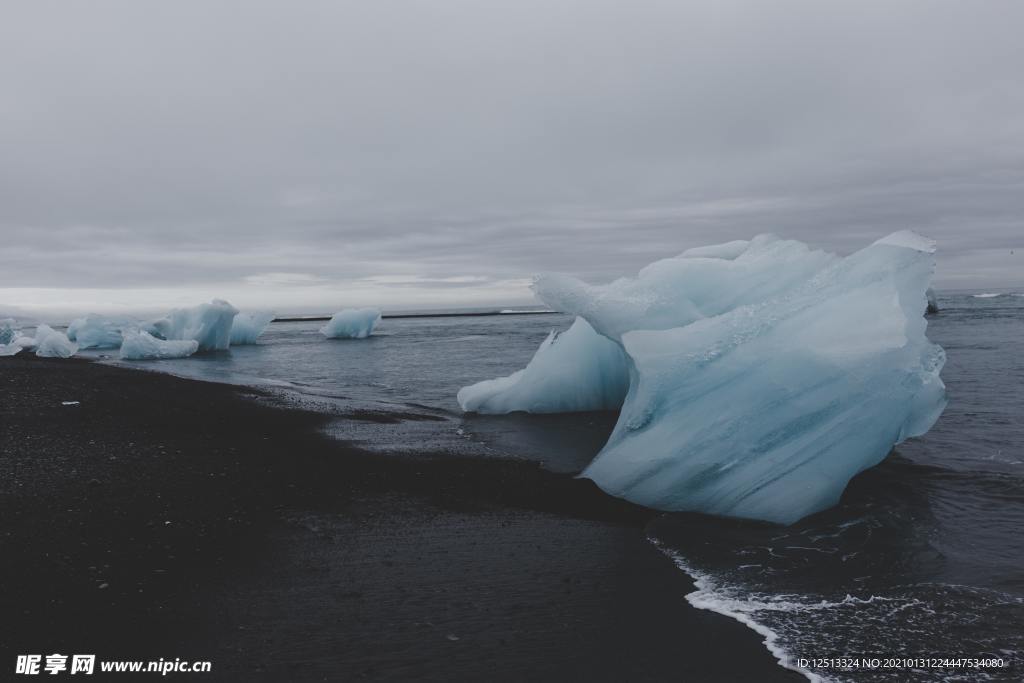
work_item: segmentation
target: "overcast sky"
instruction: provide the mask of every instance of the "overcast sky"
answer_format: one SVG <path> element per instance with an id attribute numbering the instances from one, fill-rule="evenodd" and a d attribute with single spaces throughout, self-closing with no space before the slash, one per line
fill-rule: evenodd
<path id="1" fill-rule="evenodd" d="M 0 33 L 0 309 L 155 308 L 224 297 L 243 307 L 312 312 L 365 303 L 399 308 L 531 302 L 526 286 L 533 273 L 556 270 L 604 281 L 693 246 L 772 232 L 846 254 L 894 230 L 912 228 L 938 239 L 940 288 L 1024 287 L 1024 3 L 1017 0 L 796 2 L 541 0 L 120 1 L 58 2 L 5 3 Z"/>

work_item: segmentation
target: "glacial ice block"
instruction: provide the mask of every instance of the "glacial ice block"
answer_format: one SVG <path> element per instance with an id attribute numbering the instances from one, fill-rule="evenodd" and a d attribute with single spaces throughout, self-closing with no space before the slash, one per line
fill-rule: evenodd
<path id="1" fill-rule="evenodd" d="M 125 360 L 144 360 L 182 358 L 190 356 L 198 350 L 199 342 L 193 339 L 181 340 L 161 340 L 144 331 L 136 330 L 125 330 L 123 334 L 123 341 L 120 348 L 120 359 Z"/>
<path id="2" fill-rule="evenodd" d="M 595 287 L 565 276 L 539 277 L 534 290 L 547 305 L 585 317 L 597 332 L 622 346 L 630 385 L 616 426 L 607 444 L 583 474 L 609 493 L 652 508 L 758 519 L 787 524 L 834 504 L 853 475 L 882 461 L 896 443 L 928 431 L 945 407 L 945 389 L 939 375 L 945 359 L 943 350 L 926 339 L 926 292 L 934 267 L 934 243 L 908 231 L 889 236 L 845 259 L 771 236 L 691 251 L 644 267 L 638 276 Z M 546 385 L 546 395 L 568 395 L 570 387 Z"/>
<path id="3" fill-rule="evenodd" d="M 382 314 L 380 310 L 375 308 L 362 308 L 358 309 L 345 309 L 335 314 L 326 325 L 319 330 L 324 336 L 334 339 L 350 339 L 365 338 L 371 335 Z"/>
<path id="4" fill-rule="evenodd" d="M 274 312 L 240 312 L 234 318 L 231 330 L 230 339 L 230 345 L 253 345 L 270 322 L 275 318 Z"/>
<path id="5" fill-rule="evenodd" d="M 77 342 L 80 349 L 97 348 L 117 348 L 121 345 L 122 337 L 122 328 L 129 325 L 127 321 L 109 318 L 99 315 L 90 314 L 84 317 L 73 320 L 69 325 L 66 333 L 69 340 Z"/>
<path id="6" fill-rule="evenodd" d="M 24 347 L 20 344 L 15 342 L 21 335 L 20 331 L 15 320 L 10 318 L 0 319 L 0 357 L 17 355 Z"/>
<path id="7" fill-rule="evenodd" d="M 15 320 L 10 318 L 0 319 L 0 345 L 8 345 L 13 343 L 15 339 L 22 335 Z"/>
<path id="8" fill-rule="evenodd" d="M 553 332 L 545 339 L 526 368 L 508 376 L 481 382 L 461 389 L 456 397 L 463 411 L 493 414 L 501 414 L 517 411 L 544 413 L 607 410 L 615 410 L 621 405 L 629 385 L 627 360 L 619 345 L 596 333 L 584 319 L 578 317 L 568 330 L 560 334 Z"/>
<path id="9" fill-rule="evenodd" d="M 170 341 L 183 340 L 193 340 L 197 342 L 199 351 L 225 350 L 229 347 L 233 320 L 239 311 L 226 301 L 216 299 L 209 303 L 205 303 L 192 308 L 176 309 L 172 311 L 165 317 L 145 324 L 142 329 L 156 338 Z"/>
<path id="10" fill-rule="evenodd" d="M 70 341 L 64 333 L 55 330 L 44 324 L 40 324 L 36 329 L 34 341 L 35 354 L 40 357 L 68 358 L 76 353 L 78 346 Z"/>

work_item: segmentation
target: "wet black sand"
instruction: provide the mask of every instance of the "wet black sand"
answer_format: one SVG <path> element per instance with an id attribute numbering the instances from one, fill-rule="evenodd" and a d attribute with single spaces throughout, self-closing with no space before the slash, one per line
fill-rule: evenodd
<path id="1" fill-rule="evenodd" d="M 426 454 L 420 458 L 370 456 L 319 435 L 322 415 L 275 408 L 258 392 L 77 361 L 19 357 L 0 360 L 0 671 L 13 672 L 17 653 L 96 653 L 99 659 L 211 659 L 214 671 L 196 679 L 256 681 L 357 680 L 563 680 L 750 681 L 803 680 L 776 665 L 755 634 L 725 617 L 694 609 L 684 601 L 691 582 L 643 538 L 648 512 L 604 496 L 589 483 L 520 462 Z"/>

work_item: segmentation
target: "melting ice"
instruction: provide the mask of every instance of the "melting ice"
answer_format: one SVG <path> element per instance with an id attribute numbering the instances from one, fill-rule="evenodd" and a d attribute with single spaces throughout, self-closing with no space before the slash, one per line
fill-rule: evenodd
<path id="1" fill-rule="evenodd" d="M 190 356 L 198 350 L 199 342 L 193 339 L 173 340 L 161 340 L 144 331 L 136 330 L 125 330 L 123 337 L 123 342 L 120 348 L 119 357 L 124 360 L 141 360 L 182 358 Z"/>
<path id="2" fill-rule="evenodd" d="M 549 336 L 527 368 L 508 377 L 464 388 L 458 395 L 463 409 L 494 413 L 522 410 L 538 412 L 568 411 L 601 404 L 627 376 L 629 386 L 615 430 L 604 448 L 582 474 L 611 494 L 660 510 L 686 510 L 788 523 L 835 504 L 850 478 L 881 461 L 896 443 L 928 431 L 946 405 L 940 373 L 945 353 L 925 337 L 926 294 L 934 267 L 934 242 L 904 230 L 844 258 L 770 235 L 692 250 L 647 266 L 636 276 L 597 287 L 566 276 L 543 276 L 533 286 L 544 303 L 587 320 L 593 332 L 580 327 L 575 336 L 602 337 L 618 346 L 624 365 L 609 371 L 609 357 L 594 340 L 561 344 Z M 564 365 L 573 371 L 545 373 L 540 369 Z"/>
<path id="3" fill-rule="evenodd" d="M 142 326 L 142 330 L 157 338 L 170 341 L 177 340 L 193 340 L 197 342 L 199 351 L 225 350 L 230 346 L 233 321 L 239 310 L 226 301 L 216 299 L 209 303 L 190 308 L 176 309 L 163 318 L 152 321 Z"/>
<path id="4" fill-rule="evenodd" d="M 328 323 L 319 330 L 327 338 L 342 339 L 347 339 L 365 338 L 371 335 L 382 314 L 380 310 L 375 308 L 362 308 L 358 309 L 345 309 L 333 315 Z"/>
<path id="5" fill-rule="evenodd" d="M 37 326 L 34 339 L 31 343 L 35 350 L 36 355 L 40 357 L 68 358 L 76 353 L 78 346 L 70 341 L 64 333 L 55 330 L 44 324 Z"/>
<path id="6" fill-rule="evenodd" d="M 129 320 L 108 318 L 100 315 L 91 314 L 81 318 L 75 319 L 68 325 L 66 333 L 69 340 L 76 341 L 81 349 L 96 348 L 103 349 L 118 348 L 122 341 L 122 329 L 133 326 Z"/>
<path id="7" fill-rule="evenodd" d="M 543 413 L 582 411 L 613 410 L 622 405 L 629 383 L 627 360 L 620 346 L 595 332 L 585 319 L 578 317 L 570 328 L 562 334 L 552 332 L 542 344 L 526 368 L 506 377 L 489 380 L 461 389 L 458 393 L 458 402 L 464 411 L 498 414 L 520 411 Z"/>
<path id="8" fill-rule="evenodd" d="M 258 338 L 275 316 L 273 312 L 240 312 L 234 318 L 231 329 L 230 340 L 230 345 L 250 345 L 255 344 Z"/>

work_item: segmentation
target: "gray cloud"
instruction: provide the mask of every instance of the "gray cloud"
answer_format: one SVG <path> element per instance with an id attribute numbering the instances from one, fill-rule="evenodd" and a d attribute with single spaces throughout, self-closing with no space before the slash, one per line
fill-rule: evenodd
<path id="1" fill-rule="evenodd" d="M 570 0 L 481 3 L 469 0 L 162 3 L 108 0 L 76 5 L 45 0 L 7 8 L 0 36 L 0 301 L 21 306 L 25 288 L 53 288 L 29 297 L 36 304 L 71 287 L 102 291 L 113 302 L 119 290 L 226 290 L 301 305 L 315 287 L 316 301 L 357 296 L 421 305 L 434 293 L 446 303 L 528 299 L 523 280 L 536 271 L 563 270 L 601 281 L 694 245 L 772 232 L 848 252 L 896 229 L 915 228 L 940 240 L 940 286 L 1020 285 L 1024 205 L 1024 45 L 1018 38 L 1024 12 L 1021 2 L 701 2 Z"/>

